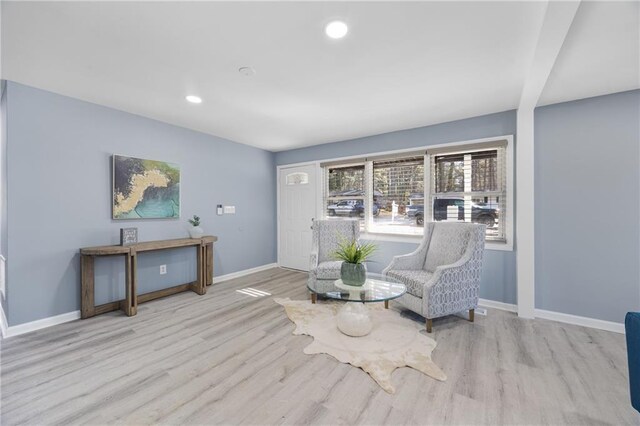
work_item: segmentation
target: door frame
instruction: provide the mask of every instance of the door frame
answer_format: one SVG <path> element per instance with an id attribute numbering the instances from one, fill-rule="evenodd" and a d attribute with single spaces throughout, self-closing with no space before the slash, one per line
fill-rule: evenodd
<path id="1" fill-rule="evenodd" d="M 277 165 L 276 168 L 276 193 L 277 201 L 276 199 L 277 208 L 276 217 L 277 226 L 276 230 L 277 234 L 277 263 L 280 268 L 281 266 L 281 259 L 280 224 L 280 180 L 281 171 L 286 169 L 307 166 L 314 166 L 314 168 L 316 179 L 316 184 L 314 190 L 314 217 L 318 219 L 319 208 L 318 197 L 322 192 L 322 187 L 323 181 L 321 177 L 321 169 L 319 161 L 309 161 L 305 162 Z"/>

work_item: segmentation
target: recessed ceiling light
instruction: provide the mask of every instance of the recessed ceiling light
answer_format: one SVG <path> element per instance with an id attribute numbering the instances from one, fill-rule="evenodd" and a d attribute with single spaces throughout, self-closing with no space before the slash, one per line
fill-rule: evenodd
<path id="1" fill-rule="evenodd" d="M 254 69 L 250 67 L 242 67 L 237 71 L 244 76 L 252 76 L 256 73 Z"/>
<path id="2" fill-rule="evenodd" d="M 198 104 L 202 103 L 202 99 L 200 97 L 193 95 L 187 95 L 185 99 L 189 102 L 191 103 Z"/>
<path id="3" fill-rule="evenodd" d="M 325 28 L 325 32 L 328 37 L 335 39 L 339 39 L 344 37 L 348 32 L 348 27 L 346 23 L 341 21 L 333 21 L 328 23 Z"/>

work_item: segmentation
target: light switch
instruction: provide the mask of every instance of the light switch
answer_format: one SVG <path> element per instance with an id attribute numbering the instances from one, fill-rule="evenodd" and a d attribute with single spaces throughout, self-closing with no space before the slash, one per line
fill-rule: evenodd
<path id="1" fill-rule="evenodd" d="M 224 213 L 227 214 L 235 214 L 235 206 L 224 206 Z"/>

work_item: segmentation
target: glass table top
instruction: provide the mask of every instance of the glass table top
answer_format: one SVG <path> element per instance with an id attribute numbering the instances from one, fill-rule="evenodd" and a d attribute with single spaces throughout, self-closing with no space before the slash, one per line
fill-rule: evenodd
<path id="1" fill-rule="evenodd" d="M 319 295 L 332 299 L 356 302 L 381 302 L 397 298 L 403 295 L 406 291 L 406 286 L 397 280 L 390 277 L 385 277 L 379 274 L 367 273 L 367 282 L 361 287 L 350 286 L 343 284 L 341 280 L 331 279 L 319 279 L 313 284 L 306 285 L 310 291 Z"/>

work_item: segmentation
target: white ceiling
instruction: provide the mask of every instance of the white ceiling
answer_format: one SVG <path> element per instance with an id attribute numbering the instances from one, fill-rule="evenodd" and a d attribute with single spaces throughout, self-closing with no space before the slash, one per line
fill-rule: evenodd
<path id="1" fill-rule="evenodd" d="M 579 8 L 539 101 L 539 105 L 544 105 L 640 88 L 640 1 L 632 2 L 583 2 Z"/>
<path id="2" fill-rule="evenodd" d="M 370 135 L 517 108 L 546 8 L 546 2 L 418 2 L 368 3 L 316 2 L 312 3 L 180 2 L 45 2 L 2 2 L 2 78 L 275 151 Z M 628 40 L 638 33 L 638 2 L 623 4 L 582 4 L 542 98 L 548 103 L 638 88 L 638 40 Z M 324 35 L 323 25 L 335 18 L 346 20 L 351 29 L 344 40 L 330 40 Z M 205 101 L 199 105 L 188 104 L 183 96 L 196 93 Z M 237 71 L 242 66 L 254 67 L 256 74 L 247 78 Z"/>

